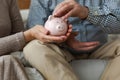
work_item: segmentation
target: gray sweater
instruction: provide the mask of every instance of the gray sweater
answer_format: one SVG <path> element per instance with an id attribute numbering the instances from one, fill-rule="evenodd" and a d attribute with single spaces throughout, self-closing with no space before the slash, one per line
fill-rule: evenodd
<path id="1" fill-rule="evenodd" d="M 25 40 L 23 34 L 23 32 L 22 32 L 24 28 L 24 27 L 19 11 L 19 9 L 16 3 L 16 0 L 0 0 L 0 55 L 7 54 L 11 52 L 17 51 L 22 49 L 23 48 L 25 44 Z"/>

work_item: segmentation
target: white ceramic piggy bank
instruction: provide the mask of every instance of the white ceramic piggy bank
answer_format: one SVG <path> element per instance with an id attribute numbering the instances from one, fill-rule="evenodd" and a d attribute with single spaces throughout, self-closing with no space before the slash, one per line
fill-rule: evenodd
<path id="1" fill-rule="evenodd" d="M 48 31 L 49 29 L 50 35 L 60 36 L 61 35 L 65 35 L 67 31 L 68 27 L 66 21 L 64 21 L 64 20 L 60 18 L 55 17 L 54 18 L 51 14 L 45 24 L 45 27 Z"/>

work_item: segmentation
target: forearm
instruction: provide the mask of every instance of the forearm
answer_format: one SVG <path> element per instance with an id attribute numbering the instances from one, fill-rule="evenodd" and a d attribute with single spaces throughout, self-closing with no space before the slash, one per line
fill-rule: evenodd
<path id="1" fill-rule="evenodd" d="M 25 43 L 24 37 L 22 32 L 18 33 L 17 33 L 13 35 L 1 38 L 0 39 L 0 55 L 8 54 L 8 53 L 20 50 L 24 47 Z"/>
<path id="2" fill-rule="evenodd" d="M 106 7 L 102 8 L 104 9 L 96 8 L 89 8 L 89 13 L 87 19 L 87 20 L 97 26 L 101 26 L 101 27 L 105 32 L 110 33 L 120 33 L 120 10 L 114 9 L 115 10 L 111 10 Z"/>

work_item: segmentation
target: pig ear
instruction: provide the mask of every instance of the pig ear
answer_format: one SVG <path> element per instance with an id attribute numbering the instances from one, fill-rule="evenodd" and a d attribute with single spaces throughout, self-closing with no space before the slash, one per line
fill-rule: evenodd
<path id="1" fill-rule="evenodd" d="M 48 18 L 48 20 L 51 20 L 53 16 L 51 14 Z"/>

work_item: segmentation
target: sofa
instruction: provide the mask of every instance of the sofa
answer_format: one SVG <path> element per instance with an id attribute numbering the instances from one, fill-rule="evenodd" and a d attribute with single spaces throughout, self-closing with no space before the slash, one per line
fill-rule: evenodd
<path id="1" fill-rule="evenodd" d="M 73 67 L 73 69 L 78 77 L 81 79 L 79 80 L 99 80 L 101 75 L 103 72 L 107 63 L 107 61 L 105 60 L 97 60 L 93 59 L 95 60 L 91 59 L 90 60 L 86 59 L 88 60 L 79 60 L 73 61 L 69 64 Z M 31 80 L 44 80 L 44 79 L 41 74 L 42 73 L 39 73 L 36 69 L 29 66 L 26 66 L 25 68 L 28 75 L 30 79 Z M 21 15 L 24 22 L 25 25 L 26 23 L 29 12 L 29 9 L 24 9 L 26 10 L 20 10 Z M 114 40 L 118 38 L 120 38 L 120 35 L 118 34 L 114 35 L 110 34 L 112 35 L 109 35 L 109 39 L 107 40 L 111 41 Z"/>

